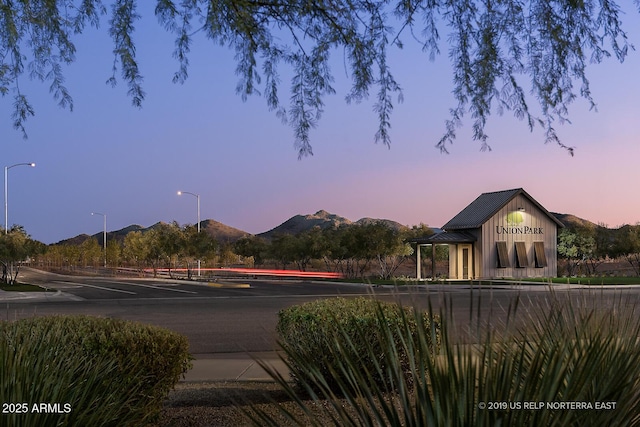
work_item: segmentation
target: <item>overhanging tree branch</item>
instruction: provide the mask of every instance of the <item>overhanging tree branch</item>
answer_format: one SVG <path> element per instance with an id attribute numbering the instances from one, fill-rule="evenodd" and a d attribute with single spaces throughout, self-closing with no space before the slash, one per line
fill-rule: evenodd
<path id="1" fill-rule="evenodd" d="M 546 142 L 555 142 L 573 154 L 573 149 L 560 141 L 555 125 L 569 122 L 569 106 L 580 97 L 596 108 L 586 70 L 588 65 L 614 56 L 621 63 L 633 47 L 621 25 L 622 8 L 614 0 L 551 2 L 544 0 L 477 0 L 332 0 L 310 1 L 288 0 L 156 0 L 155 14 L 161 25 L 176 36 L 173 54 L 179 65 L 172 79 L 180 84 L 187 80 L 193 28 L 198 28 L 214 43 L 228 46 L 237 52 L 238 94 L 244 98 L 253 94 L 264 94 L 270 110 L 293 127 L 299 157 L 313 154 L 310 131 L 322 116 L 325 97 L 334 93 L 332 86 L 331 53 L 339 49 L 346 52 L 345 66 L 351 79 L 351 87 L 346 95 L 346 102 L 365 100 L 372 89 L 378 89 L 374 108 L 379 124 L 374 139 L 389 145 L 393 93 L 402 96 L 399 83 L 394 80 L 388 57 L 390 46 L 403 47 L 400 37 L 406 30 L 414 37 L 421 33 L 420 47 L 432 59 L 440 50 L 440 30 L 448 30 L 453 80 L 452 90 L 457 104 L 451 108 L 443 136 L 435 146 L 446 153 L 467 113 L 471 117 L 473 136 L 483 149 L 490 149 L 485 128 L 492 112 L 510 112 L 531 130 L 537 125 L 543 129 Z M 12 95 L 14 106 L 12 115 L 14 127 L 26 134 L 24 124 L 36 112 L 19 88 L 19 79 L 27 70 L 31 78 L 48 82 L 52 95 L 63 108 L 73 109 L 73 100 L 65 86 L 63 67 L 75 60 L 74 38 L 84 30 L 87 23 L 97 28 L 103 15 L 109 15 L 109 31 L 114 43 L 114 60 L 109 83 L 115 84 L 118 73 L 126 83 L 133 105 L 140 107 L 145 97 L 133 36 L 136 23 L 141 19 L 136 0 L 113 0 L 108 10 L 100 0 L 33 0 L 29 2 L 0 2 L 0 95 Z M 291 67 L 293 71 L 288 108 L 281 104 L 278 92 L 280 66 Z M 264 83 L 258 70 L 265 74 Z"/>

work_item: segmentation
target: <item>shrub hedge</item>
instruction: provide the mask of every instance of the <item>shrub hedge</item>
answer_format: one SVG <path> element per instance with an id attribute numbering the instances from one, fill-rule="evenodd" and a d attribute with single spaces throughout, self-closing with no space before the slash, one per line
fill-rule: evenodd
<path id="1" fill-rule="evenodd" d="M 396 358 L 408 375 L 410 370 L 409 361 L 403 343 L 411 336 L 417 346 L 416 330 L 420 328 L 427 332 L 420 335 L 426 342 L 422 348 L 429 349 L 423 356 L 432 357 L 440 343 L 440 317 L 416 312 L 410 307 L 363 297 L 352 299 L 338 297 L 320 300 L 290 307 L 280 311 L 277 327 L 281 346 L 285 352 L 293 381 L 301 388 L 312 392 L 315 387 L 311 386 L 310 378 L 320 376 L 326 381 L 329 387 L 338 390 L 342 381 L 349 381 L 349 370 L 356 369 L 363 371 L 371 384 L 387 388 L 392 387 L 385 372 L 389 363 L 389 358 Z M 384 348 L 391 346 L 400 350 L 390 356 Z M 345 360 L 351 361 L 353 366 L 347 368 L 344 364 Z"/>
<path id="2" fill-rule="evenodd" d="M 316 360 L 310 355 L 296 359 L 296 373 L 303 372 L 308 367 L 305 390 L 314 390 L 309 400 L 265 362 L 259 363 L 291 398 L 299 409 L 300 416 L 281 406 L 279 419 L 256 405 L 246 415 L 258 426 L 280 426 L 282 417 L 291 425 L 320 427 L 329 424 L 343 426 L 450 426 L 454 427 L 487 426 L 640 426 L 640 305 L 625 293 L 616 294 L 593 293 L 558 295 L 551 289 L 546 299 L 538 305 L 523 309 L 518 298 L 506 308 L 506 319 L 490 323 L 479 330 L 472 343 L 461 345 L 453 333 L 457 329 L 453 323 L 450 298 L 440 306 L 442 338 L 438 355 L 433 358 L 423 356 L 427 340 L 419 337 L 429 331 L 417 327 L 418 346 L 407 336 L 383 348 L 390 362 L 383 368 L 375 368 L 386 373 L 395 386 L 390 390 L 371 384 L 369 376 L 358 367 L 358 361 L 369 356 L 374 361 L 378 354 L 354 355 L 347 343 L 336 350 L 316 348 L 318 359 L 329 351 L 339 367 L 338 393 L 330 386 L 325 376 L 319 374 Z M 408 378 L 394 354 L 407 352 L 412 378 Z M 338 323 L 338 336 L 348 338 Z M 475 319 L 470 307 L 470 321 L 480 321 L 480 315 Z M 385 327 L 387 337 L 396 329 Z M 293 349 L 285 354 L 289 357 L 296 354 Z M 365 352 L 370 352 L 374 346 L 367 346 Z M 332 321 L 328 315 L 322 322 Z"/>
<path id="3" fill-rule="evenodd" d="M 26 319 L 13 322 L 0 322 L 0 400 L 3 405 L 2 424 L 13 426 L 72 425 L 111 426 L 142 425 L 157 419 L 164 399 L 179 379 L 192 366 L 186 337 L 161 328 L 123 320 L 82 316 L 53 316 Z"/>

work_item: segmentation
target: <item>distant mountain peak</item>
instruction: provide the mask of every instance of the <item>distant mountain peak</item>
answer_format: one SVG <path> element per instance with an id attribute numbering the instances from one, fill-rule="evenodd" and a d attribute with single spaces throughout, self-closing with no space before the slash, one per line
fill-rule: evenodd
<path id="1" fill-rule="evenodd" d="M 590 228 L 594 228 L 598 225 L 588 220 L 586 220 L 578 217 L 572 214 L 563 214 L 554 212 L 553 215 L 568 228 L 583 227 Z"/>
<path id="2" fill-rule="evenodd" d="M 297 234 L 311 229 L 315 227 L 319 227 L 322 229 L 336 228 L 346 224 L 352 224 L 352 222 L 348 219 L 335 214 L 332 214 L 324 210 L 320 210 L 313 214 L 301 215 L 299 214 L 292 217 L 278 226 L 266 232 L 258 234 L 259 236 L 268 238 L 278 234 Z"/>
<path id="3" fill-rule="evenodd" d="M 269 238 L 279 234 L 297 234 L 318 227 L 322 230 L 352 225 L 365 225 L 380 222 L 397 229 L 401 229 L 407 227 L 395 221 L 384 219 L 378 219 L 366 217 L 354 222 L 346 218 L 321 209 L 313 214 L 301 215 L 295 215 L 278 226 L 268 231 L 257 234 L 257 236 Z M 221 241 L 233 242 L 244 236 L 251 235 L 249 233 L 224 224 L 212 219 L 206 219 L 201 222 L 202 231 Z M 136 231 L 144 232 L 167 223 L 161 221 L 153 225 L 145 228 L 136 224 L 131 225 L 122 229 L 108 232 L 107 240 L 113 239 L 122 240 L 128 233 Z M 557 218 L 568 228 L 583 227 L 598 227 L 598 225 L 570 214 L 551 213 Z M 69 244 L 78 245 L 89 238 L 97 238 L 100 242 L 104 233 L 100 232 L 91 236 L 84 234 L 58 242 L 57 244 Z"/>
<path id="4" fill-rule="evenodd" d="M 398 230 L 403 229 L 407 227 L 395 221 L 386 219 L 379 219 L 366 217 L 362 218 L 355 222 L 355 224 L 360 225 L 368 225 L 376 223 L 382 223 L 391 228 Z"/>
<path id="5" fill-rule="evenodd" d="M 208 219 L 201 222 L 202 230 L 208 233 L 213 237 L 218 240 L 230 242 L 234 242 L 239 239 L 250 234 L 246 232 L 227 225 L 212 219 Z"/>
<path id="6" fill-rule="evenodd" d="M 325 210 L 318 210 L 315 214 L 299 215 L 294 216 L 278 226 L 266 232 L 259 234 L 262 237 L 269 238 L 279 234 L 291 234 L 293 235 L 310 230 L 316 227 L 323 229 L 337 228 L 342 226 L 357 225 L 364 225 L 379 222 L 381 222 L 393 228 L 400 229 L 405 227 L 401 224 L 391 220 L 368 218 L 363 218 L 355 222 L 341 216 L 329 212 Z"/>

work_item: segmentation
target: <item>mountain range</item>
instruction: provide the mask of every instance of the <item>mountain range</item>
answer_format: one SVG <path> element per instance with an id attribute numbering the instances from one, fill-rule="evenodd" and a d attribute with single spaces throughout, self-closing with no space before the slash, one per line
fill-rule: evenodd
<path id="1" fill-rule="evenodd" d="M 323 229 L 339 227 L 345 225 L 360 225 L 380 221 L 394 228 L 400 229 L 408 227 L 395 221 L 386 219 L 362 218 L 354 222 L 344 217 L 321 210 L 313 214 L 301 215 L 295 215 L 276 227 L 256 235 L 267 239 L 279 234 L 295 234 L 312 229 L 317 226 Z M 251 233 L 232 227 L 211 219 L 201 221 L 201 231 L 208 233 L 219 241 L 232 243 L 244 236 L 250 236 Z M 582 227 L 595 227 L 596 224 L 569 214 L 551 213 L 569 228 Z M 128 233 L 135 231 L 146 232 L 162 223 L 157 223 L 148 227 L 143 227 L 139 225 L 131 225 L 122 229 L 108 232 L 108 239 L 123 240 Z M 101 242 L 103 233 L 97 233 L 91 236 L 84 234 L 60 241 L 56 244 L 79 244 L 90 238 L 96 238 Z M 435 227 L 433 231 L 440 231 Z"/>

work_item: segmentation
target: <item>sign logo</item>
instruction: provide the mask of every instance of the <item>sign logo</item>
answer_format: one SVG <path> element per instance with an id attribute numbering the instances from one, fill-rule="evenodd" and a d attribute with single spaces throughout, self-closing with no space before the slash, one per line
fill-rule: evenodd
<path id="1" fill-rule="evenodd" d="M 507 226 L 496 225 L 496 234 L 543 234 L 543 227 L 534 227 L 523 225 L 524 220 L 524 216 L 522 212 L 518 211 L 514 211 L 508 213 L 506 218 Z"/>
<path id="2" fill-rule="evenodd" d="M 524 218 L 522 213 L 517 211 L 512 211 L 514 212 L 509 212 L 507 216 L 507 224 L 512 225 L 518 225 L 524 222 Z"/>

